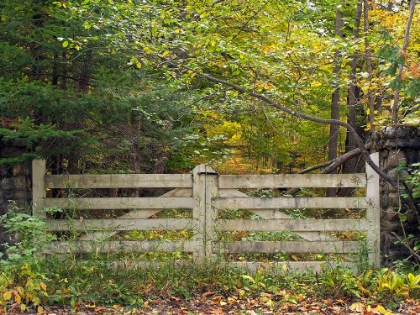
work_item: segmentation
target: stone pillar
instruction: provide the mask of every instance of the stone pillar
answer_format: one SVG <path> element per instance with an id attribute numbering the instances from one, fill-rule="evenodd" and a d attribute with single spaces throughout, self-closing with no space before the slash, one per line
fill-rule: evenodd
<path id="1" fill-rule="evenodd" d="M 413 235 L 414 237 L 408 242 L 411 247 L 416 240 L 420 240 L 419 219 L 419 214 L 417 209 L 413 209 L 407 205 L 405 201 L 400 198 L 400 189 L 394 187 L 381 178 L 381 252 L 383 257 L 382 264 L 389 267 L 395 261 L 404 259 L 410 256 L 410 252 L 404 245 L 399 242 L 399 238 L 404 239 L 405 235 Z M 413 128 L 402 126 L 395 127 L 386 127 L 372 134 L 371 141 L 371 151 L 380 153 L 380 168 L 396 181 L 401 183 L 404 181 L 404 177 L 408 174 L 407 169 L 412 168 L 414 163 L 420 162 L 420 128 Z M 400 214 L 404 214 L 405 221 L 400 220 Z M 418 209 L 420 200 L 414 200 Z M 400 168 L 401 165 L 407 166 L 408 168 Z"/>

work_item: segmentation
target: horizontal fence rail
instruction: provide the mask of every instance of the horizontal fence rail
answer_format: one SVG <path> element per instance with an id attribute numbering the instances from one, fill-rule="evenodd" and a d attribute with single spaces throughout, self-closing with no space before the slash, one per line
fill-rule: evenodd
<path id="1" fill-rule="evenodd" d="M 333 198 L 329 197 L 297 197 L 293 198 L 221 198 L 216 201 L 215 202 L 216 207 L 221 208 L 250 209 L 290 209 L 313 208 L 323 208 L 327 209 L 342 208 L 366 208 L 368 205 L 368 200 L 363 198 L 345 197 L 337 197 Z"/>
<path id="2" fill-rule="evenodd" d="M 47 187 L 52 188 L 108 188 L 112 187 L 119 188 L 153 188 L 176 187 L 192 187 L 192 179 L 191 175 L 185 174 L 111 174 L 91 175 L 88 174 L 84 175 L 46 175 L 44 180 Z"/>
<path id="3" fill-rule="evenodd" d="M 309 254 L 343 254 L 344 264 L 353 264 L 349 255 L 360 255 L 362 248 L 361 240 L 340 239 L 337 234 L 355 232 L 364 236 L 370 263 L 379 267 L 379 176 L 367 165 L 365 174 L 297 174 L 247 175 L 220 175 L 209 165 L 199 165 L 189 174 L 116 174 L 94 175 L 47 175 L 45 160 L 34 160 L 33 165 L 33 214 L 45 220 L 48 233 L 71 233 L 77 237 L 73 240 L 54 241 L 47 252 L 61 254 L 70 252 L 99 253 L 117 252 L 126 253 L 151 253 L 182 252 L 191 253 L 193 261 L 202 262 L 220 255 L 267 254 L 285 253 L 302 255 Z M 250 197 L 244 192 L 251 189 L 288 188 L 306 188 L 356 188 L 365 196 L 351 197 Z M 158 197 L 67 197 L 53 198 L 47 191 L 106 189 L 126 189 L 164 189 L 168 191 Z M 361 218 L 322 219 L 318 218 L 295 218 L 284 212 L 292 209 L 346 209 L 350 212 L 358 210 L 364 211 Z M 118 235 L 128 231 L 169 231 L 186 234 L 185 238 L 168 240 L 132 240 L 118 239 Z M 262 233 L 292 233 L 294 238 L 283 240 L 253 240 L 227 241 L 223 239 L 226 233 Z M 274 261 L 273 265 L 286 265 L 292 268 L 318 268 L 333 261 L 312 261 L 305 257 L 305 261 Z M 178 209 L 190 213 L 185 217 L 173 218 L 159 217 L 164 209 Z M 234 211 L 247 211 L 255 217 L 226 219 L 220 215 Z M 48 214 L 55 209 L 69 213 L 85 213 L 74 215 L 72 219 Z M 256 269 L 260 262 L 229 261 L 233 264 Z M 371 157 L 378 164 L 378 153 Z"/>
<path id="4" fill-rule="evenodd" d="M 318 187 L 316 188 L 341 187 L 366 187 L 367 180 L 365 174 L 272 174 L 268 175 L 222 175 L 219 179 L 219 189 L 228 188 L 270 188 L 274 187 L 281 188 L 288 188 L 292 187 L 309 188 Z"/>
<path id="5" fill-rule="evenodd" d="M 43 208 L 54 207 L 54 206 L 63 208 L 74 207 L 78 209 L 152 209 L 175 208 L 192 208 L 195 203 L 194 199 L 190 197 L 178 197 L 174 198 L 170 197 L 121 197 L 109 198 L 106 197 L 102 198 L 74 198 L 70 200 L 67 198 L 47 198 L 38 201 L 39 206 Z"/>

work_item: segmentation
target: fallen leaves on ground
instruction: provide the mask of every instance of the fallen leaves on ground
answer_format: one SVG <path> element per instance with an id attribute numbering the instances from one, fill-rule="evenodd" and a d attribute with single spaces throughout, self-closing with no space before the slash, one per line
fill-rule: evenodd
<path id="1" fill-rule="evenodd" d="M 400 304 L 397 310 L 390 310 L 380 304 L 369 303 L 369 301 L 347 301 L 340 299 L 301 298 L 295 300 L 296 302 L 285 301 L 284 294 L 275 295 L 273 294 L 261 294 L 260 296 L 251 298 L 242 298 L 238 295 L 225 296 L 212 292 L 207 292 L 187 300 L 177 296 L 159 296 L 153 299 L 148 300 L 140 307 L 133 308 L 116 305 L 107 307 L 103 306 L 88 305 L 77 305 L 76 310 L 71 310 L 70 307 L 57 307 L 59 306 L 46 307 L 42 313 L 33 313 L 31 314 L 60 315 L 76 314 L 83 315 L 99 314 L 126 315 L 157 314 L 173 315 L 171 314 L 187 315 L 234 314 L 263 315 L 279 314 L 286 315 L 366 315 L 415 315 L 420 314 L 420 301 L 414 300 L 408 300 Z M 18 314 L 17 310 L 13 311 L 13 307 L 6 314 Z"/>

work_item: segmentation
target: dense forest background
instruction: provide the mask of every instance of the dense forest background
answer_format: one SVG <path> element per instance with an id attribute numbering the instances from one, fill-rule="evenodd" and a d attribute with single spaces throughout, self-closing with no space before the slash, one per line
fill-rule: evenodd
<path id="1" fill-rule="evenodd" d="M 9 165 L 41 157 L 48 158 L 50 170 L 54 173 L 100 173 L 104 172 L 155 173 L 187 172 L 199 163 L 209 163 L 221 172 L 236 173 L 292 173 L 332 160 L 357 148 L 355 137 L 344 128 L 324 120 L 333 119 L 347 123 L 365 143 L 372 131 L 388 125 L 420 126 L 420 16 L 415 10 L 416 1 L 324 0 L 320 1 L 192 0 L 132 0 L 124 1 L 86 0 L 64 1 L 38 0 L 3 0 L 0 5 L 0 137 L 4 144 L 17 142 L 26 146 L 26 154 L 12 159 L 2 159 L 0 163 Z M 357 154 L 334 171 L 353 172 L 363 167 L 364 163 Z"/>

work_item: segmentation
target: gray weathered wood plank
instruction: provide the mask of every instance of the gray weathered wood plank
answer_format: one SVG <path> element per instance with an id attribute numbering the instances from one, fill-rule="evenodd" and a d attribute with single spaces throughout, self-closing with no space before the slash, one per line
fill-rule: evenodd
<path id="1" fill-rule="evenodd" d="M 43 207 L 42 203 L 46 196 L 46 188 L 44 184 L 44 177 L 46 173 L 46 160 L 32 160 L 32 183 L 33 211 L 33 215 L 45 220 L 46 214 L 43 210 L 42 212 Z"/>
<path id="2" fill-rule="evenodd" d="M 81 252 L 90 253 L 127 252 L 173 252 L 178 251 L 187 252 L 191 252 L 196 249 L 196 247 L 202 245 L 194 241 L 170 241 L 153 240 L 149 241 L 111 241 L 101 242 L 83 241 L 61 242 L 53 242 L 49 244 L 47 253 L 62 253 L 60 254 L 69 253 L 76 253 Z"/>
<path id="3" fill-rule="evenodd" d="M 283 262 L 266 263 L 258 262 L 227 262 L 228 265 L 247 270 L 251 273 L 255 274 L 261 267 L 268 273 L 276 269 L 280 269 L 286 272 L 289 271 L 302 271 L 309 270 L 315 272 L 320 272 L 326 269 L 334 268 L 337 266 L 353 269 L 356 273 L 357 269 L 357 264 L 350 262 L 342 262 L 320 261 L 301 261 L 297 262 L 289 261 L 285 261 Z"/>
<path id="4" fill-rule="evenodd" d="M 277 209 L 260 209 L 256 210 L 248 210 L 251 212 L 265 219 L 292 219 L 292 217 L 284 213 Z M 332 237 L 326 233 L 324 233 L 317 231 L 306 231 L 304 232 L 296 232 L 295 234 L 309 241 L 332 241 L 337 239 Z M 219 197 L 223 198 L 234 197 L 239 197 L 252 198 L 247 195 L 235 189 L 219 189 Z"/>
<path id="5" fill-rule="evenodd" d="M 221 198 L 215 201 L 216 207 L 220 209 L 247 209 L 251 210 L 260 209 L 290 209 L 311 208 L 328 209 L 351 208 L 365 208 L 368 206 L 366 198 L 354 197 L 336 197 L 332 198 L 328 197 L 314 197 L 276 198 L 247 198 Z"/>
<path id="6" fill-rule="evenodd" d="M 366 163 L 366 173 L 368 184 L 366 193 L 366 197 L 369 204 L 366 215 L 367 219 L 372 220 L 372 228 L 367 231 L 367 241 L 370 252 L 369 255 L 369 260 L 374 266 L 379 267 L 381 258 L 380 255 L 380 216 L 381 210 L 380 203 L 379 180 L 379 175 Z M 371 154 L 371 158 L 376 165 L 379 165 L 379 153 Z"/>
<path id="7" fill-rule="evenodd" d="M 98 175 L 86 174 L 81 175 L 45 175 L 45 185 L 49 188 L 166 188 L 173 188 L 177 187 L 182 188 L 192 187 L 192 174 L 102 174 Z"/>
<path id="8" fill-rule="evenodd" d="M 193 192 L 193 199 L 195 202 L 193 210 L 193 218 L 196 228 L 197 232 L 194 236 L 194 240 L 203 245 L 197 248 L 193 253 L 193 258 L 197 263 L 205 261 L 206 248 L 205 244 L 206 210 L 206 180 L 204 174 L 208 166 L 202 164 L 195 167 L 193 171 L 193 180 L 194 184 L 192 194 Z"/>
<path id="9" fill-rule="evenodd" d="M 150 209 L 179 208 L 194 208 L 194 201 L 192 198 L 184 197 L 123 197 L 109 198 L 105 197 L 103 198 L 76 198 L 72 199 L 62 198 L 47 198 L 39 202 L 40 206 L 45 207 L 57 206 L 63 208 L 92 209 L 143 209 L 141 208 Z"/>
<path id="10" fill-rule="evenodd" d="M 214 253 L 213 252 L 212 241 L 216 239 L 217 220 L 218 210 L 213 205 L 213 200 L 218 197 L 218 174 L 216 170 L 210 166 L 207 165 L 205 178 L 206 182 L 205 205 L 206 210 L 205 215 L 205 257 L 210 258 Z"/>
<path id="11" fill-rule="evenodd" d="M 365 231 L 373 228 L 373 222 L 363 219 L 312 219 L 308 220 L 298 219 L 283 219 L 279 220 L 219 220 L 217 224 L 219 231 L 279 231 L 283 230 L 290 231 L 347 231 L 354 230 Z"/>
<path id="12" fill-rule="evenodd" d="M 223 175 L 219 176 L 219 189 L 230 188 L 282 188 L 305 187 L 366 187 L 366 178 L 365 174 L 296 174 L 269 174 L 267 175 Z"/>
<path id="13" fill-rule="evenodd" d="M 158 213 L 164 209 L 143 209 L 139 210 L 135 209 L 128 212 L 117 218 L 146 219 L 153 215 Z M 77 240 L 93 240 L 100 241 L 114 235 L 118 233 L 117 231 L 100 231 L 98 232 L 90 232 L 83 235 Z M 192 188 L 178 188 L 170 191 L 166 193 L 158 198 L 165 197 L 192 197 Z"/>
<path id="14" fill-rule="evenodd" d="M 70 221 L 68 220 L 46 220 L 47 229 L 51 231 L 66 231 L 73 230 L 82 231 L 109 230 L 121 231 L 132 230 L 174 230 L 193 229 L 195 223 L 190 219 L 135 219 L 126 218 L 122 219 L 87 219 Z"/>
<path id="15" fill-rule="evenodd" d="M 334 241 L 318 242 L 296 241 L 281 241 L 277 242 L 273 241 L 251 241 L 247 242 L 243 241 L 244 242 L 219 242 L 215 245 L 220 247 L 222 253 L 274 253 L 278 252 L 293 253 L 358 253 L 360 250 L 360 242 L 354 241 Z"/>

